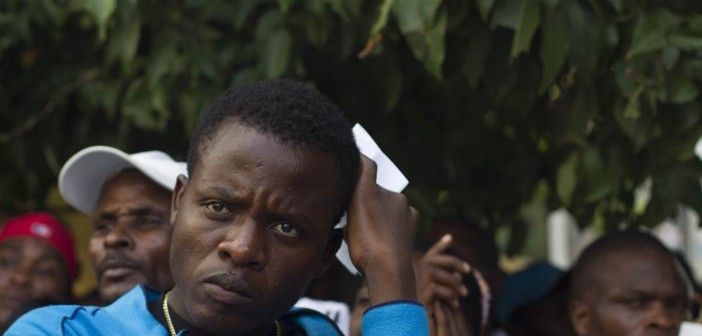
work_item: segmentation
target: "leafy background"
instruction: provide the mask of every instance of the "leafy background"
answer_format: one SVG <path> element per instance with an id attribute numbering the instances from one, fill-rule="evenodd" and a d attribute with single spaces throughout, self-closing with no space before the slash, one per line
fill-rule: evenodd
<path id="1" fill-rule="evenodd" d="M 0 203 L 0 218 L 43 207 L 80 221 L 57 197 L 55 183 L 60 166 L 75 152 L 89 145 L 106 144 L 132 152 L 158 148 L 184 160 L 189 136 L 205 106 L 227 88 L 258 79 L 288 77 L 304 80 L 328 95 L 344 109 L 351 121 L 363 124 L 412 181 L 406 195 L 422 211 L 425 228 L 435 217 L 471 217 L 496 235 L 504 252 L 543 251 L 544 218 L 549 211 L 564 207 L 574 214 L 579 224 L 605 230 L 619 226 L 654 225 L 673 213 L 679 203 L 702 211 L 699 177 L 702 167 L 692 149 L 702 133 L 699 86 L 702 74 L 702 2 L 691 0 L 315 0 L 168 1 L 104 0 L 5 0 L 0 3 Z"/>

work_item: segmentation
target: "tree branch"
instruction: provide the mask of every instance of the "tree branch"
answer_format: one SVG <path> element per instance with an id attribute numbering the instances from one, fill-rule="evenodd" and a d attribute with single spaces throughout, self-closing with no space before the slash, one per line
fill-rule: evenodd
<path id="1" fill-rule="evenodd" d="M 95 78 L 99 73 L 98 69 L 94 68 L 84 73 L 75 80 L 58 89 L 56 93 L 51 98 L 44 106 L 40 112 L 31 116 L 21 124 L 16 127 L 5 132 L 0 133 L 0 144 L 5 144 L 18 137 L 34 129 L 38 123 L 46 119 L 56 108 L 61 101 L 68 95 L 78 90 L 87 82 Z"/>

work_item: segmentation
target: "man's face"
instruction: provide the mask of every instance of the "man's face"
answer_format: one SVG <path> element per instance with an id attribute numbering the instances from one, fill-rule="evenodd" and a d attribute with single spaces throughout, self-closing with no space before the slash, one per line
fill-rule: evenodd
<path id="1" fill-rule="evenodd" d="M 338 231 L 332 232 L 335 216 L 341 206 L 339 191 L 340 181 L 337 165 L 333 156 L 304 148 L 283 145 L 270 136 L 234 122 L 222 126 L 213 139 L 203 145 L 198 165 L 190 180 L 180 179 L 176 187 L 173 206 L 174 232 L 170 259 L 175 283 L 173 306 L 178 313 L 191 323 L 213 334 L 229 334 L 233 329 L 243 335 L 271 327 L 273 319 L 289 309 L 302 295 L 312 277 L 322 273 L 332 259 L 340 241 Z"/>
<path id="2" fill-rule="evenodd" d="M 159 186 L 135 169 L 128 169 L 117 174 L 104 185 L 93 218 L 93 230 L 90 242 L 90 255 L 98 280 L 98 288 L 102 299 L 110 303 L 138 284 L 147 284 L 160 290 L 164 290 L 172 286 L 168 257 L 172 227 L 169 222 L 171 193 Z"/>
<path id="3" fill-rule="evenodd" d="M 66 303 L 70 298 L 70 278 L 64 262 L 59 253 L 47 243 L 36 238 L 24 237 L 15 237 L 0 243 L 0 325 L 7 323 L 33 307 L 51 303 Z"/>
<path id="4" fill-rule="evenodd" d="M 689 317 L 689 309 L 691 297 L 690 285 L 685 278 L 680 268 L 670 255 L 665 255 L 659 252 L 625 250 L 612 252 L 602 265 L 600 272 L 595 278 L 598 284 L 594 285 L 589 301 L 590 320 L 587 334 L 607 336 L 648 335 L 677 335 L 680 324 Z"/>

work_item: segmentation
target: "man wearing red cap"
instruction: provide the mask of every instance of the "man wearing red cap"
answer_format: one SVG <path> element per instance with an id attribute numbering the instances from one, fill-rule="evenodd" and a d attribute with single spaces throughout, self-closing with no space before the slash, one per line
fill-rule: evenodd
<path id="1" fill-rule="evenodd" d="M 78 268 L 76 261 L 72 236 L 65 226 L 52 216 L 45 213 L 29 213 L 13 218 L 4 223 L 0 232 L 0 333 L 4 331 L 15 319 L 25 312 L 33 308 L 52 303 L 68 303 L 72 297 L 71 285 L 77 274 Z"/>

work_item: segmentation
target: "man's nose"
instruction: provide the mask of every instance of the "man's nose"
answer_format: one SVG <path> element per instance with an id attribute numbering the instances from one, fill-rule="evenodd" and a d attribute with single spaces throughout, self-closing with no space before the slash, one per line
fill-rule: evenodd
<path id="1" fill-rule="evenodd" d="M 25 267 L 20 266 L 11 271 L 11 278 L 12 282 L 16 284 L 25 287 L 23 286 L 27 286 L 32 283 L 31 282 L 32 277 L 31 275 L 31 271 Z"/>
<path id="2" fill-rule="evenodd" d="M 264 228 L 260 228 L 255 221 L 249 219 L 244 222 L 232 223 L 224 239 L 217 245 L 217 251 L 220 258 L 228 261 L 237 266 L 250 266 L 256 269 L 261 269 L 265 263 L 267 239 L 267 232 Z"/>
<path id="3" fill-rule="evenodd" d="M 119 249 L 126 249 L 130 248 L 134 246 L 134 241 L 130 231 L 128 228 L 129 224 L 121 219 L 111 227 L 105 237 L 104 241 L 104 245 L 106 248 Z"/>

